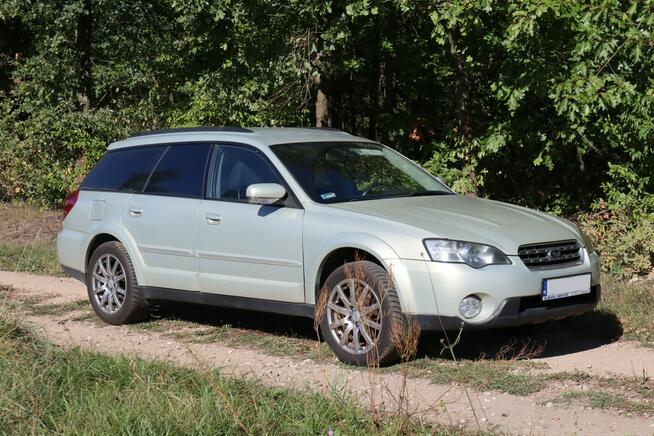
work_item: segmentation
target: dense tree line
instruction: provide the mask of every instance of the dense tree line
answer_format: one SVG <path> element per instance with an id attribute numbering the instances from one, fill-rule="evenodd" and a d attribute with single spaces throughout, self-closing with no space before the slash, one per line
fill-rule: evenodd
<path id="1" fill-rule="evenodd" d="M 347 0 L 169 0 L 3 0 L 0 11 L 0 197 L 56 205 L 103 152 L 106 143 L 141 130 L 173 126 L 212 125 L 277 126 L 331 126 L 384 142 L 448 179 L 457 190 L 537 207 L 568 215 L 581 211 L 600 215 L 606 209 L 633 210 L 639 219 L 651 213 L 654 160 L 654 2 L 647 0 Z"/>

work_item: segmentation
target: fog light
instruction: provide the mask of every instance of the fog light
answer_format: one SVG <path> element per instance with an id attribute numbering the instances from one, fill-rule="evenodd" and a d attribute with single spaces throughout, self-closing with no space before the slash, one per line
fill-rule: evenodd
<path id="1" fill-rule="evenodd" d="M 480 314 L 482 308 L 481 301 L 478 297 L 473 295 L 470 295 L 461 300 L 459 307 L 459 311 L 462 316 L 467 319 L 473 318 Z"/>

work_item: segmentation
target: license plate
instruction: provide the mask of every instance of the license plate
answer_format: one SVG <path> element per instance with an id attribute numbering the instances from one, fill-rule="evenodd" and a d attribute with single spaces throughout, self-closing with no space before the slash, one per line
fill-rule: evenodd
<path id="1" fill-rule="evenodd" d="M 564 277 L 547 279 L 543 279 L 542 298 L 545 301 L 591 293 L 591 273 L 587 274 Z"/>

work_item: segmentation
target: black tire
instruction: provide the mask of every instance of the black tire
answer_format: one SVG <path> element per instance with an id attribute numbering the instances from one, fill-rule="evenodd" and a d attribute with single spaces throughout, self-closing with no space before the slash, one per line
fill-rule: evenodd
<path id="1" fill-rule="evenodd" d="M 323 314 L 320 323 L 321 334 L 337 356 L 342 362 L 359 366 L 383 366 L 397 362 L 399 358 L 395 339 L 397 333 L 401 332 L 405 321 L 396 291 L 387 271 L 380 266 L 370 261 L 354 261 L 346 264 L 338 268 L 331 273 L 324 284 L 321 292 L 328 294 L 319 296 L 318 301 L 327 307 L 317 312 Z M 349 343 L 349 337 L 358 334 L 357 345 L 362 338 L 366 346 L 370 346 L 363 334 L 356 330 L 365 324 L 363 313 L 365 304 L 359 301 L 356 309 L 352 310 L 350 316 L 333 311 L 328 304 L 335 302 L 331 297 L 338 298 L 337 284 L 343 288 L 344 282 L 354 279 L 359 283 L 355 299 L 364 293 L 360 288 L 364 283 L 369 286 L 368 291 L 372 290 L 381 306 L 376 319 L 381 319 L 381 327 L 375 337 L 371 334 L 372 330 L 367 330 L 368 338 L 375 339 L 372 348 L 366 352 L 363 346 L 358 354 L 351 348 L 348 352 L 348 345 L 340 345 L 338 338 L 346 337 L 345 341 Z M 329 324 L 330 315 L 334 321 L 333 315 L 340 317 L 332 326 L 340 323 L 348 325 L 343 331 L 332 331 Z M 354 331 L 346 335 L 347 328 L 354 325 Z M 356 319 L 351 314 L 358 312 Z M 370 308 L 376 303 L 372 300 Z"/>
<path id="2" fill-rule="evenodd" d="M 90 302 L 95 312 L 104 322 L 114 325 L 121 325 L 141 321 L 147 318 L 150 311 L 150 307 L 138 285 L 132 262 L 126 250 L 122 244 L 116 241 L 111 241 L 102 244 L 93 252 L 87 266 L 86 279 L 87 290 Z M 120 286 L 124 291 L 121 304 L 115 311 L 109 313 L 101 297 L 100 289 L 97 285 L 98 293 L 94 292 L 94 271 L 100 259 L 106 260 L 117 259 L 124 272 L 124 279 L 120 279 Z"/>

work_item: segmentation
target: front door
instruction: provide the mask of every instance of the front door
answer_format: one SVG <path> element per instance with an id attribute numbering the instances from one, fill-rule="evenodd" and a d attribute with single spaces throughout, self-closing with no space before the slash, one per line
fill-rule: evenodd
<path id="1" fill-rule="evenodd" d="M 302 257 L 302 227 L 303 209 L 286 205 L 263 206 L 249 203 L 245 195 L 248 186 L 255 183 L 283 183 L 272 165 L 260 151 L 244 146 L 225 145 L 215 149 L 209 169 L 207 199 L 203 200 L 199 209 L 198 233 L 199 287 L 203 292 L 289 302 L 304 302 L 304 283 Z"/>

